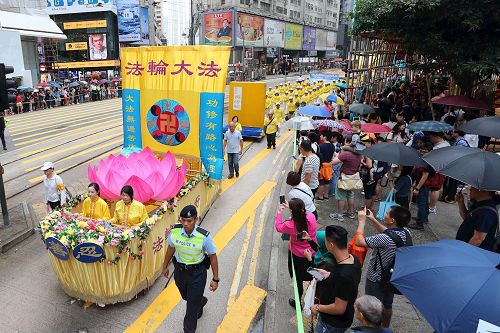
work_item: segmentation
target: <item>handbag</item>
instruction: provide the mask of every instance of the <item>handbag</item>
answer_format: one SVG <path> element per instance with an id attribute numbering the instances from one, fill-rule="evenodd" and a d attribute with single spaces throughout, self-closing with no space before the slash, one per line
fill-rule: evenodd
<path id="1" fill-rule="evenodd" d="M 366 256 L 368 251 L 368 248 L 356 245 L 355 241 L 358 234 L 363 234 L 360 232 L 356 232 L 352 239 L 350 241 L 348 245 L 348 252 L 357 257 L 360 263 L 361 267 L 362 267 Z"/>
<path id="2" fill-rule="evenodd" d="M 386 213 L 391 207 L 397 205 L 397 204 L 394 199 L 394 192 L 395 191 L 391 190 L 385 200 L 380 202 L 378 211 L 376 217 L 379 220 L 383 220 Z"/>
<path id="3" fill-rule="evenodd" d="M 351 191 L 352 190 L 358 190 L 363 188 L 363 185 L 359 172 L 356 172 L 356 173 L 352 175 L 348 175 L 341 173 L 337 183 L 338 188 L 345 190 Z"/>

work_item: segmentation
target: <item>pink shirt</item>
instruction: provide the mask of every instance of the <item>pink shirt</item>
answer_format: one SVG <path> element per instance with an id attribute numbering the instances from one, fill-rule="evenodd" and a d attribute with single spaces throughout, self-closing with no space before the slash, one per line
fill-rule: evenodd
<path id="1" fill-rule="evenodd" d="M 304 250 L 309 249 L 314 256 L 315 252 L 310 246 L 307 240 L 297 240 L 295 236 L 299 233 L 295 227 L 293 220 L 287 220 L 283 222 L 282 212 L 278 212 L 276 216 L 275 223 L 275 227 L 278 232 L 290 235 L 289 249 L 295 256 L 304 258 Z M 316 230 L 317 224 L 315 216 L 311 213 L 307 212 L 306 217 L 308 226 L 307 231 L 313 241 L 317 243 L 316 234 Z"/>

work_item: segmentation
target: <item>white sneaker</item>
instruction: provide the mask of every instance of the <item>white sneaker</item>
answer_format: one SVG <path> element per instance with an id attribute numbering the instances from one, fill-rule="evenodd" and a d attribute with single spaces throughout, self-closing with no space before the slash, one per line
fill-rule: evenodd
<path id="1" fill-rule="evenodd" d="M 331 213 L 330 215 L 329 213 L 329 217 L 332 219 L 336 219 L 337 218 L 339 214 L 335 213 Z"/>
<path id="2" fill-rule="evenodd" d="M 336 219 L 341 222 L 344 221 L 344 218 L 341 214 L 337 214 L 337 215 Z"/>
<path id="3" fill-rule="evenodd" d="M 433 214 L 437 214 L 437 208 L 435 207 L 433 208 L 429 208 L 429 213 Z"/>

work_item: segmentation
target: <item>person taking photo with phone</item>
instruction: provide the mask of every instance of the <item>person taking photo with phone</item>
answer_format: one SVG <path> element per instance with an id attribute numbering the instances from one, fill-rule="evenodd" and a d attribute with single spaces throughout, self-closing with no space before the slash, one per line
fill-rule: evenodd
<path id="1" fill-rule="evenodd" d="M 335 333 L 340 332 L 344 332 L 352 325 L 354 316 L 354 304 L 358 294 L 358 288 L 361 277 L 361 265 L 357 257 L 349 253 L 347 248 L 348 242 L 348 233 L 346 229 L 341 226 L 335 225 L 328 225 L 325 230 L 325 244 L 328 250 L 335 258 L 336 264 L 332 267 L 331 272 L 321 269 L 315 269 L 324 276 L 324 280 L 318 282 L 318 290 L 320 302 L 311 307 L 312 316 L 318 316 L 318 320 L 315 332 L 318 333 L 331 332 Z"/>
<path id="2" fill-rule="evenodd" d="M 306 235 L 304 231 L 308 234 L 313 241 L 317 243 L 316 234 L 316 230 L 317 222 L 315 216 L 311 213 L 306 211 L 304 203 L 301 199 L 294 198 L 288 203 L 286 202 L 280 205 L 275 221 L 275 230 L 284 234 L 290 235 L 289 249 L 288 254 L 288 268 L 291 279 L 293 278 L 292 265 L 292 258 L 295 271 L 295 277 L 297 284 L 299 299 L 302 299 L 303 289 L 303 281 L 312 281 L 312 276 L 306 272 L 310 265 L 308 259 L 304 256 L 304 251 L 308 249 L 314 255 L 314 251 L 307 240 L 305 239 Z M 291 219 L 283 220 L 283 211 L 288 208 L 291 212 Z M 290 297 L 289 304 L 295 309 L 295 299 Z"/>

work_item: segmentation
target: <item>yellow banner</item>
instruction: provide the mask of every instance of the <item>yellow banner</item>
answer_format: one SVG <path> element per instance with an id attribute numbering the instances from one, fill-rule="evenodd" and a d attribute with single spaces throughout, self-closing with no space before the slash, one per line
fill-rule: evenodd
<path id="1" fill-rule="evenodd" d="M 230 47 L 214 46 L 170 46 L 168 47 L 138 47 L 121 49 L 123 86 L 123 96 L 130 96 L 129 101 L 124 97 L 123 107 L 126 118 L 125 136 L 127 145 L 131 146 L 140 141 L 142 148 L 149 147 L 154 151 L 170 151 L 175 154 L 200 156 L 200 92 L 224 93 L 230 51 Z M 140 136 L 133 139 L 135 133 L 127 133 L 129 124 L 133 126 L 140 125 Z M 138 102 L 136 92 L 140 97 Z M 221 127 L 218 131 L 223 132 Z"/>
<path id="2" fill-rule="evenodd" d="M 87 42 L 71 42 L 69 43 L 65 43 L 65 48 L 67 51 L 80 50 L 86 50 L 88 49 L 88 45 Z"/>
<path id="3" fill-rule="evenodd" d="M 84 68 L 105 67 L 116 67 L 120 66 L 120 60 L 104 60 L 102 61 L 96 61 L 76 62 L 54 63 L 53 66 L 54 69 L 60 69 L 69 68 L 67 69 L 76 68 Z"/>
<path id="4" fill-rule="evenodd" d="M 93 21 L 86 21 L 68 22 L 64 22 L 63 25 L 63 29 L 66 30 L 82 29 L 93 28 L 100 28 L 107 27 L 107 21 L 105 20 L 95 20 Z"/>

